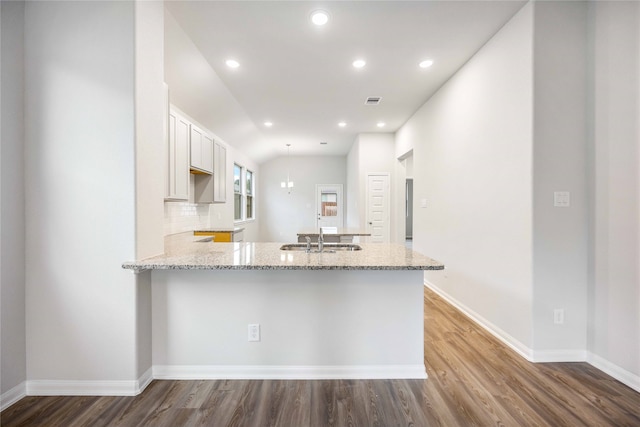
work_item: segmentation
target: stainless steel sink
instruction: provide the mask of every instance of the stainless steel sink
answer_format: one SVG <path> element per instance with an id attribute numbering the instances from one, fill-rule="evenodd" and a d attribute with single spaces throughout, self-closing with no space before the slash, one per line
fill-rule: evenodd
<path id="1" fill-rule="evenodd" d="M 356 244 L 326 243 L 325 242 L 323 252 L 333 253 L 339 251 L 358 251 L 362 250 L 362 247 Z M 286 244 L 281 246 L 279 250 L 290 251 L 303 251 L 303 252 L 307 250 L 307 243 L 295 243 L 293 244 Z M 319 252 L 317 243 L 311 245 L 309 250 L 313 253 L 317 253 Z"/>

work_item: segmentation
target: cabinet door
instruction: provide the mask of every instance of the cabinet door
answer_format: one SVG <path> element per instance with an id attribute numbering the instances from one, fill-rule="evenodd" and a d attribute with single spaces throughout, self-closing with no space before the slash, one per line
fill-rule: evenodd
<path id="1" fill-rule="evenodd" d="M 191 167 L 200 171 L 208 173 L 213 173 L 213 140 L 205 132 L 191 123 L 191 144 L 190 142 L 191 150 Z"/>
<path id="2" fill-rule="evenodd" d="M 214 169 L 214 161 L 213 157 L 214 143 L 213 139 L 206 134 L 203 133 L 202 138 L 202 147 L 201 145 L 202 160 L 201 158 L 202 169 L 208 172 L 213 173 Z"/>
<path id="3" fill-rule="evenodd" d="M 190 167 L 198 169 L 202 169 L 202 138 L 203 136 L 202 131 L 195 126 L 191 124 L 190 135 Z"/>
<path id="4" fill-rule="evenodd" d="M 215 142 L 214 151 L 214 160 L 215 164 L 214 179 L 214 202 L 226 202 L 226 146 Z"/>
<path id="5" fill-rule="evenodd" d="M 166 166 L 167 170 L 167 191 L 166 198 L 174 200 L 188 200 L 189 172 L 189 123 L 172 112 L 169 115 L 167 158 Z"/>

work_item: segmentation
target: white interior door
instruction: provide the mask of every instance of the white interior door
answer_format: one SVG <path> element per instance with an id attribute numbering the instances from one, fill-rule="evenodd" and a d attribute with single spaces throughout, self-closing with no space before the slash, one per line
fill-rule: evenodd
<path id="1" fill-rule="evenodd" d="M 343 210 L 344 205 L 343 198 L 343 189 L 342 184 L 326 185 L 328 184 L 316 184 L 316 192 L 317 228 L 324 227 L 335 227 L 339 228 L 343 227 Z"/>
<path id="2" fill-rule="evenodd" d="M 367 174 L 367 229 L 371 234 L 370 241 L 376 243 L 388 243 L 390 240 L 390 189 L 389 184 L 390 178 L 388 174 Z"/>

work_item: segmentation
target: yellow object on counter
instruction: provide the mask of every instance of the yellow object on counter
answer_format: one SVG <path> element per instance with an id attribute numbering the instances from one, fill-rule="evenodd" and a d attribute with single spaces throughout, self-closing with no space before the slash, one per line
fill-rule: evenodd
<path id="1" fill-rule="evenodd" d="M 232 233 L 230 232 L 211 232 L 195 231 L 194 234 L 196 236 L 213 236 L 216 243 L 232 242 Z"/>

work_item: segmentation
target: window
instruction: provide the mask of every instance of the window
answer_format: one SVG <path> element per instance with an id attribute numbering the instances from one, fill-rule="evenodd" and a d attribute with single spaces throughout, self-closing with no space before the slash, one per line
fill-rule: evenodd
<path id="1" fill-rule="evenodd" d="M 253 195 L 254 191 L 253 176 L 253 172 L 246 170 L 246 208 L 245 215 L 246 219 L 254 219 L 254 199 Z"/>
<path id="2" fill-rule="evenodd" d="M 242 212 L 242 188 L 241 184 L 242 168 L 238 165 L 234 163 L 234 220 L 239 221 L 243 219 Z"/>
<path id="3" fill-rule="evenodd" d="M 325 192 L 323 191 L 321 195 L 321 208 L 322 216 L 337 216 L 337 192 Z"/>
<path id="4" fill-rule="evenodd" d="M 234 221 L 241 221 L 255 219 L 255 180 L 253 172 L 239 165 L 234 164 Z"/>

